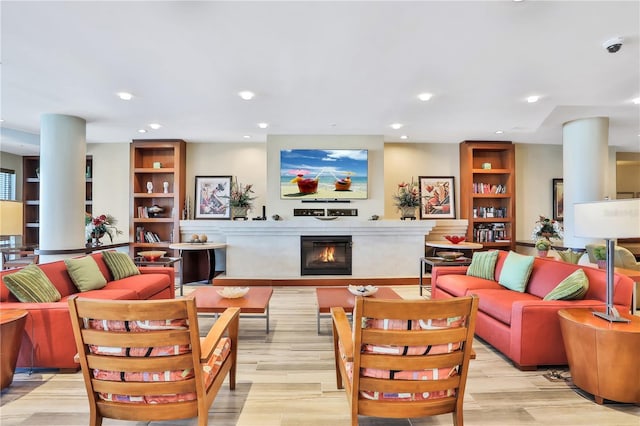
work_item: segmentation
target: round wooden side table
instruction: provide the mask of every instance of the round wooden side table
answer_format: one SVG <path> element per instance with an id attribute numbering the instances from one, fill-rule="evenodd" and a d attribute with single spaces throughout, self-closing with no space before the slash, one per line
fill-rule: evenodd
<path id="1" fill-rule="evenodd" d="M 12 382 L 21 345 L 23 333 L 28 313 L 26 310 L 0 310 L 0 390 L 8 387 Z"/>
<path id="2" fill-rule="evenodd" d="M 593 310 L 582 308 L 564 309 L 559 311 L 561 330 L 573 383 L 580 388 L 594 395 L 595 403 L 602 404 L 605 399 L 621 402 L 640 404 L 640 363 L 637 358 L 640 351 L 640 317 L 620 312 L 621 316 L 630 319 L 630 323 L 613 323 L 593 315 Z"/>

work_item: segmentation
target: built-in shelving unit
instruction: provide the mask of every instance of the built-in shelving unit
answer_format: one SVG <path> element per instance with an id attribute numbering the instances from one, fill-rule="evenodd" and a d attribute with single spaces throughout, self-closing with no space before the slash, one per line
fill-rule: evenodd
<path id="1" fill-rule="evenodd" d="M 40 161 L 40 156 L 23 156 L 23 192 L 24 214 L 24 230 L 22 242 L 25 245 L 39 245 L 39 235 L 40 179 L 39 173 Z M 93 165 L 91 156 L 86 156 L 85 201 L 85 212 L 92 214 L 93 197 L 92 186 L 92 177 Z"/>
<path id="2" fill-rule="evenodd" d="M 138 251 L 147 250 L 168 250 L 169 244 L 180 241 L 179 223 L 185 202 L 185 189 L 186 173 L 185 164 L 186 144 L 184 140 L 173 139 L 169 140 L 134 140 L 131 145 L 131 161 L 130 246 L 131 255 L 135 256 Z M 154 207 L 158 207 L 162 210 L 154 213 Z"/>
<path id="3" fill-rule="evenodd" d="M 460 145 L 460 192 L 461 218 L 468 219 L 467 240 L 484 244 L 484 248 L 496 248 L 514 251 L 516 230 L 515 213 L 515 154 L 514 145 L 510 142 L 478 141 L 462 141 Z"/>

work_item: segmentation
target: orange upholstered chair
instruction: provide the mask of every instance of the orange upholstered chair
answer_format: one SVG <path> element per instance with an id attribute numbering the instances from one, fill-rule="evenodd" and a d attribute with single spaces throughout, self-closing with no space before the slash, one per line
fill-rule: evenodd
<path id="1" fill-rule="evenodd" d="M 126 300 L 107 301 L 73 296 L 69 301 L 71 319 L 90 406 L 90 425 L 101 426 L 103 418 L 139 421 L 168 420 L 198 417 L 198 426 L 206 426 L 208 422 L 208 411 L 228 374 L 230 390 L 235 388 L 239 308 L 229 308 L 219 318 L 203 339 L 199 337 L 195 300 L 192 296 L 173 300 L 130 301 Z"/>
<path id="2" fill-rule="evenodd" d="M 346 388 L 346 395 L 350 405 L 352 425 L 358 425 L 358 415 L 392 418 L 417 418 L 453 412 L 454 425 L 463 426 L 463 400 L 469 363 L 471 357 L 478 298 L 471 296 L 441 300 L 392 300 L 370 299 L 358 296 L 355 303 L 352 329 L 342 308 L 332 308 L 334 347 L 338 388 Z"/>

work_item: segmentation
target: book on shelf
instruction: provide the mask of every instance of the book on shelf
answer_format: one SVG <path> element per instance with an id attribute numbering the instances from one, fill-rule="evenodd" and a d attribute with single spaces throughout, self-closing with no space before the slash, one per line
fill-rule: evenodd
<path id="1" fill-rule="evenodd" d="M 506 194 L 506 186 L 501 184 L 492 184 L 480 182 L 473 182 L 473 192 L 477 194 Z"/>

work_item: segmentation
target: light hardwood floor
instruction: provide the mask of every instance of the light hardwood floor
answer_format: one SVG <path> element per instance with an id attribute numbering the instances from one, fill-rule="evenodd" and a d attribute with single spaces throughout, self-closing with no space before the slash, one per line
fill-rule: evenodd
<path id="1" fill-rule="evenodd" d="M 276 287 L 271 302 L 271 334 L 265 335 L 264 319 L 242 317 L 240 323 L 240 339 L 237 389 L 233 392 L 224 387 L 210 410 L 210 425 L 231 426 L 336 426 L 349 425 L 349 409 L 344 393 L 336 388 L 329 319 L 322 319 L 322 335 L 316 333 L 316 307 L 315 290 L 310 287 Z M 521 372 L 492 348 L 478 339 L 474 345 L 478 358 L 471 363 L 465 399 L 465 426 L 565 425 L 640 426 L 640 406 L 608 402 L 604 405 L 595 404 L 591 396 L 576 391 L 569 380 L 568 368 L 542 369 L 532 372 Z M 39 426 L 62 425 L 71 426 L 88 425 L 88 408 L 81 374 L 56 374 L 50 371 L 36 371 L 30 375 L 21 369 L 9 388 L 2 393 L 0 401 L 0 426 L 22 425 Z M 451 415 L 443 415 L 432 418 L 392 420 L 361 417 L 360 424 L 366 426 L 452 425 Z M 195 420 L 143 423 L 118 421 L 107 419 L 103 425 L 196 425 Z M 417 286 L 392 287 L 405 298 L 419 298 Z M 201 318 L 201 330 L 210 326 L 214 319 Z M 185 294 L 194 287 L 185 286 Z M 561 377 L 554 381 L 554 373 Z"/>

